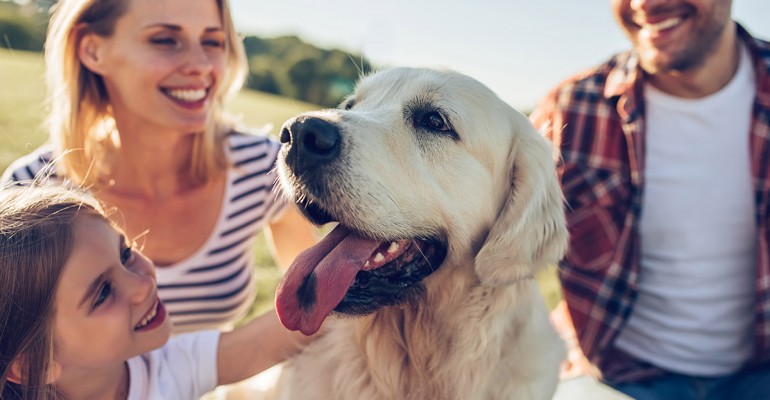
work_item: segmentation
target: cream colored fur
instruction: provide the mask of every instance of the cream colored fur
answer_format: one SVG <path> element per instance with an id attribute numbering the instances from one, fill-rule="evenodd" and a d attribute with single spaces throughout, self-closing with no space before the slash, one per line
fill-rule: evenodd
<path id="1" fill-rule="evenodd" d="M 336 123 L 342 132 L 344 165 L 328 178 L 339 189 L 329 194 L 334 213 L 346 216 L 345 225 L 390 237 L 443 234 L 448 244 L 448 255 L 442 267 L 424 280 L 425 294 L 400 306 L 383 308 L 373 314 L 357 318 L 330 316 L 324 326 L 325 334 L 285 365 L 277 387 L 280 399 L 458 399 L 549 399 L 556 388 L 559 364 L 564 355 L 563 344 L 548 322 L 547 311 L 532 275 L 541 267 L 558 261 L 565 251 L 567 235 L 563 213 L 563 201 L 554 169 L 552 149 L 523 116 L 474 79 L 449 71 L 404 68 L 383 71 L 364 78 L 358 85 L 351 110 L 328 110 L 306 114 Z M 415 105 L 439 109 L 457 134 L 457 139 L 416 129 L 408 111 Z M 298 188 L 286 177 L 286 165 L 279 164 L 279 172 L 291 197 Z"/>

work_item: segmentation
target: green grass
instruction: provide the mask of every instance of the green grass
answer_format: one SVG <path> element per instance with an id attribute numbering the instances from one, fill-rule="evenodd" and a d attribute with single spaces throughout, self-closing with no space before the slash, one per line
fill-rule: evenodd
<path id="1" fill-rule="evenodd" d="M 45 140 L 46 134 L 42 126 L 44 115 L 44 69 L 42 57 L 36 53 L 0 49 L 0 170 L 5 170 L 8 164 L 19 156 L 32 150 Z"/>
<path id="2" fill-rule="evenodd" d="M 20 156 L 29 152 L 44 142 L 47 136 L 43 126 L 46 110 L 44 102 L 44 67 L 41 55 L 37 53 L 0 49 L 0 172 L 6 169 L 7 165 Z M 314 105 L 259 92 L 244 90 L 237 96 L 229 107 L 230 111 L 240 116 L 247 126 L 260 127 L 269 124 L 273 126 L 271 131 L 274 135 L 285 120 L 299 113 L 319 107 Z M 275 287 L 280 277 L 280 271 L 275 265 L 265 242 L 264 236 L 260 234 L 256 239 L 257 281 L 258 293 L 251 315 L 258 314 L 272 307 Z M 538 274 L 538 282 L 548 305 L 552 306 L 561 298 L 554 267 Z"/>

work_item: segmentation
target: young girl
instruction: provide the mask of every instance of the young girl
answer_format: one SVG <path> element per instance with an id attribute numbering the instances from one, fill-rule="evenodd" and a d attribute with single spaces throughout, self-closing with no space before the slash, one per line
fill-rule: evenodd
<path id="1" fill-rule="evenodd" d="M 143 255 L 110 223 L 106 212 L 95 200 L 80 192 L 59 188 L 32 187 L 0 189 L 0 383 L 3 399 L 196 399 L 218 385 L 231 383 L 247 378 L 285 359 L 310 339 L 298 334 L 274 335 L 276 315 L 271 312 L 231 332 L 203 331 L 170 337 L 171 325 L 164 305 L 158 298 L 154 264 Z"/>

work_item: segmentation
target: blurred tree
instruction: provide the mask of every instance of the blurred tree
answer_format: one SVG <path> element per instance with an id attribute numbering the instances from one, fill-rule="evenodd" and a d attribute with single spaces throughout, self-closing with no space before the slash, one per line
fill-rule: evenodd
<path id="1" fill-rule="evenodd" d="M 295 62 L 288 70 L 288 74 L 290 81 L 297 89 L 297 93 L 299 98 L 316 104 L 320 97 L 316 86 L 314 82 L 320 69 L 320 61 L 316 58 L 304 58 Z"/>
<path id="2" fill-rule="evenodd" d="M 47 27 L 47 8 L 44 10 L 39 8 L 32 2 L 24 4 L 3 0 L 0 3 L 0 47 L 21 50 L 41 51 L 43 47 L 44 38 Z"/>
<path id="3" fill-rule="evenodd" d="M 268 54 L 259 54 L 251 57 L 249 61 L 249 73 L 246 85 L 249 88 L 275 94 L 280 94 L 281 90 L 277 79 L 275 75 L 274 58 Z"/>
<path id="4" fill-rule="evenodd" d="M 334 49 L 326 52 L 323 64 L 323 70 L 320 74 L 327 83 L 327 87 L 325 93 L 322 104 L 337 104 L 345 97 L 353 91 L 355 82 L 367 73 L 371 72 L 373 67 L 368 61 L 361 56 L 357 61 L 352 54 L 336 49 Z"/>
<path id="5" fill-rule="evenodd" d="M 365 58 L 339 49 L 322 49 L 307 43 L 295 36 L 285 36 L 267 39 L 247 35 L 244 39 L 244 45 L 249 56 L 250 75 L 247 84 L 249 88 L 276 93 L 328 107 L 334 107 L 345 97 L 352 92 L 355 83 L 360 76 L 373 68 Z"/>
<path id="6" fill-rule="evenodd" d="M 247 54 L 251 55 L 255 55 L 268 53 L 270 48 L 270 44 L 267 40 L 254 36 L 246 36 L 243 40 L 245 50 Z"/>

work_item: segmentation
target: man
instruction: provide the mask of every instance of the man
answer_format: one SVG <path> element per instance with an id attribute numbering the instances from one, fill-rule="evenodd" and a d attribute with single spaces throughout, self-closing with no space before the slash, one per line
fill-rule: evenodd
<path id="1" fill-rule="evenodd" d="M 770 398 L 770 43 L 756 39 L 731 19 L 732 0 L 611 0 L 614 15 L 634 49 L 561 84 L 542 101 L 530 118 L 560 148 L 559 171 L 566 200 L 571 239 L 570 249 L 559 269 L 566 306 L 556 309 L 569 312 L 554 319 L 573 322 L 579 347 L 608 384 L 637 399 L 689 399 L 704 398 L 745 399 Z"/>

